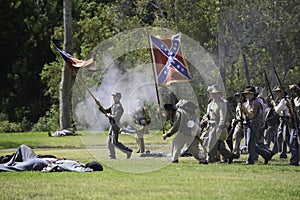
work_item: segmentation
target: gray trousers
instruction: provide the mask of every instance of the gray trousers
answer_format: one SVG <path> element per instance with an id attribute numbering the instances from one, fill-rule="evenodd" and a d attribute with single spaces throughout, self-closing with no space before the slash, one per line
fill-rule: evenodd
<path id="1" fill-rule="evenodd" d="M 109 131 L 108 142 L 109 156 L 111 159 L 115 159 L 116 157 L 115 151 L 115 147 L 119 149 L 121 151 L 127 154 L 127 153 L 132 152 L 132 149 L 131 149 L 127 147 L 122 143 L 118 141 L 119 132 L 117 131 L 113 131 L 113 130 L 111 127 Z"/>
<path id="2" fill-rule="evenodd" d="M 211 124 L 209 128 L 207 150 L 207 154 L 206 158 L 208 162 L 211 162 L 216 160 L 217 153 L 218 149 L 221 155 L 222 155 L 224 159 L 229 159 L 232 153 L 227 149 L 226 150 L 226 146 L 223 140 L 219 140 L 220 135 L 219 134 L 221 133 L 217 133 L 216 128 L 217 130 L 217 127 Z"/>
<path id="3" fill-rule="evenodd" d="M 147 126 L 137 125 L 136 126 L 136 141 L 138 148 L 138 152 L 140 153 L 144 153 L 145 151 L 144 136 L 144 134 L 148 134 L 149 132 L 149 130 Z"/>
<path id="4" fill-rule="evenodd" d="M 205 156 L 203 152 L 199 149 L 199 140 L 195 137 L 190 135 L 186 135 L 180 132 L 178 132 L 176 136 L 174 138 L 172 142 L 172 161 L 176 161 L 180 157 L 182 149 L 185 147 L 187 147 L 190 152 L 195 158 L 196 159 L 200 161 L 205 161 Z"/>
<path id="5" fill-rule="evenodd" d="M 240 145 L 241 141 L 244 137 L 244 130 L 241 125 L 241 121 L 240 123 L 239 121 L 235 127 L 232 139 L 233 145 L 233 149 L 232 153 L 233 153 L 238 156 L 240 156 Z"/>
<path id="6" fill-rule="evenodd" d="M 289 136 L 290 136 L 288 124 L 288 119 L 280 119 L 280 123 L 278 129 L 277 135 L 278 151 L 279 155 L 280 153 L 280 158 L 282 157 L 286 157 L 287 155 L 287 147 L 289 144 Z"/>

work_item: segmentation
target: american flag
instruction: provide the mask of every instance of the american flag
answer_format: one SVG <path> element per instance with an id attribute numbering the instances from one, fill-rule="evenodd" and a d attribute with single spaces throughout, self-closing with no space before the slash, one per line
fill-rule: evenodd
<path id="1" fill-rule="evenodd" d="M 60 54 L 65 61 L 68 67 L 69 67 L 72 72 L 77 72 L 78 69 L 82 67 L 86 67 L 93 63 L 95 58 L 95 57 L 89 59 L 85 61 L 74 58 L 73 56 L 64 51 L 60 49 L 54 45 L 54 47 Z"/>
<path id="2" fill-rule="evenodd" d="M 168 84 L 175 81 L 182 81 L 191 80 L 193 76 L 191 76 L 184 58 L 183 59 L 182 51 L 180 43 L 180 34 L 179 34 L 164 38 L 162 37 L 156 37 L 149 35 L 151 50 L 154 66 L 156 76 L 157 80 L 157 84 Z"/>

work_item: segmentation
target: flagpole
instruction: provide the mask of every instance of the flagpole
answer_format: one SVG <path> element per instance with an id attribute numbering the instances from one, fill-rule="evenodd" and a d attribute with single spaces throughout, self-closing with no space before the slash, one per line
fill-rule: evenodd
<path id="1" fill-rule="evenodd" d="M 79 75 L 77 76 L 77 72 L 73 71 L 72 71 L 75 76 L 78 77 L 78 79 L 90 95 L 95 101 L 99 108 L 102 113 L 107 117 L 107 113 L 105 109 L 104 108 L 92 93 L 84 82 Z"/>
<path id="2" fill-rule="evenodd" d="M 159 105 L 159 109 L 161 108 L 161 104 L 159 95 L 158 86 L 156 72 L 154 66 L 155 68 L 154 64 L 152 51 L 151 50 L 152 46 L 150 40 L 150 33 L 149 35 L 148 31 L 147 29 L 148 43 L 149 41 L 150 52 L 151 54 L 150 55 L 152 63 L 152 69 L 154 76 L 154 80 L 156 93 L 158 105 Z M 160 113 L 159 114 L 159 119 L 161 123 L 162 129 L 163 134 L 165 134 L 164 124 L 163 124 Z"/>
<path id="3" fill-rule="evenodd" d="M 161 102 L 160 104 L 160 101 L 158 89 L 157 79 L 156 72 L 154 68 L 155 67 L 153 61 L 153 55 L 152 57 L 151 55 L 152 66 L 152 70 L 155 78 L 154 79 L 156 92 L 157 100 L 160 107 Z M 149 39 L 150 35 L 148 33 L 148 39 L 150 48 L 151 48 L 150 44 L 150 40 Z M 152 51 L 151 54 L 152 55 Z"/>
<path id="4" fill-rule="evenodd" d="M 105 114 L 106 117 L 108 117 L 108 115 L 106 111 L 100 103 L 96 98 L 91 92 L 84 82 L 80 77 L 79 75 L 77 76 L 77 71 L 75 66 L 73 66 L 73 63 L 68 63 L 66 59 L 63 55 L 64 55 L 64 53 L 68 54 L 67 55 L 72 57 L 72 56 L 63 51 L 61 50 L 51 41 L 52 44 L 55 48 L 60 54 L 63 58 L 67 65 L 74 75 L 76 77 L 78 77 L 78 78 L 81 83 L 85 88 L 91 96 L 95 101 L 99 108 L 102 113 Z M 91 62 L 96 62 L 96 55 L 93 55 L 93 61 Z M 74 69 L 74 70 L 71 68 L 72 66 Z"/>

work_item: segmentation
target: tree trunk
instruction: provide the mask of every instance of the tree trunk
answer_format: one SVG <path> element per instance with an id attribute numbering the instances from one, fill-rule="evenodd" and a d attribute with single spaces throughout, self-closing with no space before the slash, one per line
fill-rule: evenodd
<path id="1" fill-rule="evenodd" d="M 218 52 L 219 62 L 219 68 L 221 79 L 224 85 L 224 90 L 226 87 L 226 78 L 225 59 L 225 40 L 224 35 L 225 37 L 225 26 L 226 26 L 225 22 L 225 18 L 224 11 L 222 7 L 223 3 L 223 1 L 221 1 L 221 6 L 219 16 L 219 25 L 218 42 L 218 48 L 219 54 Z"/>
<path id="2" fill-rule="evenodd" d="M 70 128 L 71 126 L 71 122 L 70 118 L 71 114 L 71 97 L 72 81 L 73 75 L 70 70 L 66 64 L 65 63 L 63 69 L 62 74 L 62 78 L 60 86 L 60 128 L 63 129 Z M 72 50 L 72 0 L 64 0 L 63 3 L 64 15 L 63 13 L 64 19 L 64 48 L 66 52 L 71 52 Z"/>
<path id="3" fill-rule="evenodd" d="M 243 61 L 245 75 L 246 83 L 246 85 L 250 85 L 250 84 L 249 69 L 246 56 L 245 53 L 242 53 Z"/>

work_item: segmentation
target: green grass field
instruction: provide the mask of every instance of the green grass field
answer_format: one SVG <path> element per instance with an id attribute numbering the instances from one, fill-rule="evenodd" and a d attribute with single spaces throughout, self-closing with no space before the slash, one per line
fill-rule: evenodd
<path id="1" fill-rule="evenodd" d="M 0 172 L 0 199 L 300 199 L 300 167 L 288 166 L 288 159 L 280 160 L 277 154 L 268 164 L 264 166 L 262 157 L 255 165 L 248 166 L 244 164 L 246 156 L 244 155 L 230 165 L 219 163 L 200 165 L 193 158 L 187 157 L 181 158 L 178 164 L 170 164 L 169 158 L 149 158 L 144 160 L 134 153 L 132 159 L 126 160 L 120 152 L 117 159 L 113 164 L 106 160 L 107 154 L 107 149 L 101 147 L 106 145 L 106 134 L 83 132 L 81 136 L 59 137 L 48 137 L 47 133 L 0 133 L 0 155 L 12 154 L 21 143 L 33 147 L 36 154 L 52 154 L 58 157 L 64 157 L 85 163 L 93 160 L 97 160 L 104 165 L 104 171 L 100 172 L 86 173 L 64 172 L 59 173 L 27 172 Z M 146 146 L 152 151 L 159 150 L 155 145 L 169 147 L 172 137 L 164 142 L 158 133 L 145 138 Z M 120 141 L 136 149 L 134 135 L 121 135 Z M 132 173 L 130 166 L 134 169 L 143 169 L 141 172 Z"/>

